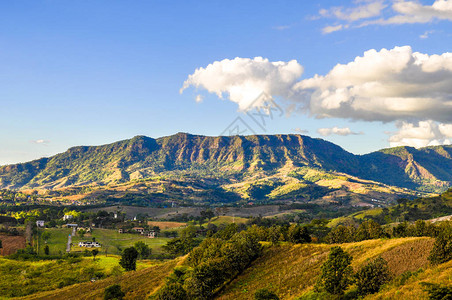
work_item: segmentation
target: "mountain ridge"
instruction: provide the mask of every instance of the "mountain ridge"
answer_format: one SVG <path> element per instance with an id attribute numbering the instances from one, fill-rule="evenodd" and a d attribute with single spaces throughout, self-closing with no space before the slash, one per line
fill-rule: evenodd
<path id="1" fill-rule="evenodd" d="M 60 154 L 24 163 L 0 166 L 0 188 L 20 189 L 31 188 L 51 188 L 95 183 L 106 184 L 146 178 L 169 172 L 189 172 L 199 174 L 211 174 L 222 177 L 239 176 L 245 177 L 257 174 L 271 174 L 285 170 L 308 166 L 330 171 L 337 171 L 368 180 L 372 180 L 399 187 L 429 191 L 443 191 L 452 183 L 452 146 L 432 146 L 418 149 L 410 147 L 402 147 L 388 148 L 362 155 L 356 155 L 335 144 L 322 139 L 296 134 L 257 135 L 241 136 L 207 136 L 184 133 L 177 134 L 156 139 L 141 135 L 129 139 L 98 146 L 80 146 L 72 147 Z"/>

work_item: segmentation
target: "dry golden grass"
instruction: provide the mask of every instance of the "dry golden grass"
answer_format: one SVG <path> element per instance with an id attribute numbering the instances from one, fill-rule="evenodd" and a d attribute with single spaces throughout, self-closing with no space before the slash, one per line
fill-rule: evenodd
<path id="1" fill-rule="evenodd" d="M 326 259 L 330 249 L 334 245 L 318 244 L 292 245 L 287 244 L 275 247 L 266 248 L 262 256 L 258 259 L 242 274 L 228 286 L 223 291 L 219 299 L 253 299 L 255 291 L 261 288 L 267 288 L 276 292 L 281 299 L 294 299 L 313 289 L 317 277 L 320 273 L 320 267 Z M 397 275 L 404 271 L 414 271 L 428 266 L 427 258 L 433 243 L 433 239 L 427 238 L 406 238 L 382 240 L 369 240 L 356 243 L 342 244 L 341 246 L 353 256 L 352 266 L 356 270 L 364 264 L 369 259 L 382 255 L 387 260 L 391 272 Z"/>
<path id="2" fill-rule="evenodd" d="M 180 260 L 176 259 L 141 270 L 128 272 L 116 277 L 112 277 L 92 283 L 90 282 L 69 286 L 64 288 L 52 291 L 40 293 L 17 299 L 32 299 L 55 300 L 59 300 L 63 299 L 68 300 L 99 299 L 103 299 L 103 295 L 105 288 L 113 284 L 119 284 L 126 295 L 124 299 L 147 299 L 148 295 L 154 292 L 165 282 L 165 278 L 169 275 Z"/>

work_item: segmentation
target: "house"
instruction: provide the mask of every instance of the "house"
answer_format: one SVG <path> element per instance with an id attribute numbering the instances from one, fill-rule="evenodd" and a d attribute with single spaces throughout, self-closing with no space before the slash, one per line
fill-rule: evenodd
<path id="1" fill-rule="evenodd" d="M 77 228 L 78 226 L 78 224 L 67 224 L 65 225 L 69 228 Z"/>
<path id="2" fill-rule="evenodd" d="M 68 220 L 73 219 L 73 216 L 71 215 L 64 215 L 63 218 L 64 221 Z"/>
<path id="3" fill-rule="evenodd" d="M 79 242 L 79 247 L 93 248 L 94 247 L 101 247 L 101 245 L 97 242 L 86 241 L 82 242 Z"/>
<path id="4" fill-rule="evenodd" d="M 139 233 L 144 234 L 144 228 L 140 227 L 135 227 L 131 229 L 135 230 L 134 231 Z"/>
<path id="5" fill-rule="evenodd" d="M 155 238 L 156 236 L 156 235 L 155 231 L 150 231 L 146 233 L 147 237 L 150 238 Z"/>
<path id="6" fill-rule="evenodd" d="M 119 230 L 118 228 L 118 233 L 122 234 L 123 232 L 124 234 L 124 229 L 120 228 Z"/>
<path id="7" fill-rule="evenodd" d="M 36 223 L 37 227 L 44 227 L 45 221 L 41 220 L 37 220 Z"/>

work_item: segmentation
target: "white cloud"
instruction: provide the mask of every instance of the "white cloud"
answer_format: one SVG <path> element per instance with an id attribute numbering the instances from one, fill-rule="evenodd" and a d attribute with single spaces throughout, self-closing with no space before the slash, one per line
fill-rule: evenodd
<path id="1" fill-rule="evenodd" d="M 196 94 L 195 100 L 197 103 L 201 103 L 203 100 L 203 96 L 198 94 L 197 96 Z"/>
<path id="2" fill-rule="evenodd" d="M 188 77 L 180 91 L 181 93 L 190 86 L 206 89 L 208 92 L 217 94 L 218 98 L 223 98 L 225 93 L 232 102 L 238 103 L 240 110 L 247 110 L 257 97 L 263 93 L 274 96 L 279 96 L 285 98 L 291 98 L 292 87 L 297 81 L 303 73 L 303 68 L 295 59 L 288 62 L 279 61 L 273 62 L 261 57 L 251 58 L 236 58 L 232 60 L 226 59 L 221 61 L 217 61 L 204 68 L 200 68 Z"/>
<path id="3" fill-rule="evenodd" d="M 321 9 L 319 12 L 320 15 L 324 17 L 333 17 L 342 20 L 351 22 L 363 19 L 367 19 L 381 15 L 382 10 L 388 5 L 384 5 L 384 1 L 360 1 L 357 3 L 365 3 L 365 4 L 350 8 L 338 7 L 333 7 L 329 9 Z"/>
<path id="4" fill-rule="evenodd" d="M 353 135 L 360 135 L 364 133 L 362 132 L 355 132 L 350 129 L 351 128 L 346 127 L 342 128 L 337 127 L 333 127 L 331 128 L 320 128 L 316 131 L 321 135 L 323 136 L 338 135 L 344 136 Z"/>
<path id="5" fill-rule="evenodd" d="M 428 30 L 430 31 L 425 31 L 422 35 L 418 36 L 420 37 L 418 38 L 425 39 L 429 38 L 430 34 L 434 33 L 436 31 L 432 30 Z"/>
<path id="6" fill-rule="evenodd" d="M 415 124 L 406 122 L 398 122 L 397 126 L 399 130 L 396 134 L 392 135 L 389 139 L 390 145 L 391 147 L 402 146 L 413 146 L 418 148 L 421 147 L 437 145 L 450 145 L 452 136 L 452 124 L 439 124 L 431 120 L 421 121 Z"/>
<path id="7" fill-rule="evenodd" d="M 396 24 L 419 23 L 427 23 L 432 21 L 436 19 L 441 20 L 447 20 L 452 21 L 452 0 L 436 0 L 431 6 L 427 5 L 423 5 L 416 1 L 407 1 L 399 0 L 392 5 L 392 9 L 398 14 L 392 17 L 385 19 L 375 21 L 375 24 Z"/>
<path id="8" fill-rule="evenodd" d="M 305 134 L 309 133 L 309 131 L 304 129 L 302 129 L 298 127 L 292 130 L 300 134 Z"/>
<path id="9" fill-rule="evenodd" d="M 37 140 L 30 141 L 35 144 L 39 144 L 46 145 L 50 143 L 50 141 L 41 139 L 39 139 Z"/>
<path id="10" fill-rule="evenodd" d="M 338 64 L 325 76 L 316 75 L 311 78 L 301 81 L 294 86 L 298 93 L 304 94 L 304 99 L 299 99 L 300 103 L 306 102 L 311 114 L 319 118 L 325 118 L 334 117 L 370 121 L 422 120 L 429 119 L 444 122 L 452 122 L 452 53 L 445 53 L 441 55 L 429 55 L 411 51 L 411 47 L 405 46 L 388 50 L 384 49 L 380 51 L 372 50 L 366 51 L 364 55 L 347 64 Z"/>
<path id="11" fill-rule="evenodd" d="M 445 53 L 438 55 L 430 55 L 412 51 L 411 47 L 405 46 L 388 50 L 384 49 L 379 51 L 372 49 L 348 63 L 335 65 L 326 75 L 317 75 L 303 80 L 299 79 L 304 69 L 297 61 L 281 62 L 272 62 L 263 58 L 239 58 L 214 62 L 206 67 L 197 69 L 184 83 L 181 92 L 190 86 L 205 89 L 238 104 L 240 110 L 247 110 L 255 98 L 262 93 L 287 101 L 286 106 L 293 112 L 306 113 L 317 118 L 339 118 L 351 120 L 388 122 L 403 122 L 413 124 L 429 120 L 443 124 L 452 124 L 452 53 Z M 410 141 L 416 145 L 421 144 L 412 139 L 394 137 L 391 143 Z M 444 138 L 436 137 L 428 140 L 437 140 L 444 144 Z M 401 129 L 407 128 L 401 125 Z"/>
<path id="12" fill-rule="evenodd" d="M 322 29 L 322 31 L 324 34 L 328 34 L 336 31 L 339 31 L 345 28 L 345 26 L 341 24 L 334 26 L 327 26 Z"/>
<path id="13" fill-rule="evenodd" d="M 406 24 L 423 23 L 428 23 L 437 20 L 445 20 L 452 21 L 452 0 L 437 0 L 431 5 L 423 5 L 418 1 L 394 0 L 391 6 L 392 16 L 386 17 L 382 17 L 384 11 L 387 6 L 383 1 L 358 1 L 357 3 L 365 2 L 366 4 L 350 8 L 338 7 L 333 7 L 329 9 L 321 9 L 318 14 L 322 17 L 336 18 L 338 21 L 347 22 L 347 25 L 354 24 L 354 27 L 362 27 L 372 25 Z M 336 26 L 326 26 L 323 30 L 324 33 L 329 33 L 350 27 L 343 24 L 336 24 Z M 332 28 L 337 28 L 337 30 L 328 30 Z M 343 25 L 342 28 L 338 26 Z M 375 19 L 377 17 L 381 18 Z"/>

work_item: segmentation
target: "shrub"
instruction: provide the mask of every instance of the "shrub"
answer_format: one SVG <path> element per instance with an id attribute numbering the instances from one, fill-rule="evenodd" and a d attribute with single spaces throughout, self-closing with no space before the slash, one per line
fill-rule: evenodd
<path id="1" fill-rule="evenodd" d="M 448 228 L 442 230 L 438 235 L 435 241 L 433 248 L 430 253 L 429 258 L 430 262 L 434 264 L 438 264 L 446 262 L 452 259 L 452 231 Z"/>
<path id="2" fill-rule="evenodd" d="M 350 285 L 351 281 L 351 277 L 353 272 L 351 266 L 352 257 L 339 246 L 336 246 L 331 248 L 327 261 L 322 265 L 321 270 L 321 274 L 318 281 L 316 285 L 316 290 L 324 290 L 331 294 L 338 295 L 342 295 L 346 288 Z"/>
<path id="3" fill-rule="evenodd" d="M 120 285 L 116 284 L 115 284 L 106 288 L 104 292 L 104 300 L 122 300 L 125 295 L 125 294 L 121 289 Z"/>
<path id="4" fill-rule="evenodd" d="M 279 300 L 279 297 L 273 292 L 268 290 L 268 289 L 262 288 L 264 289 L 260 289 L 255 292 L 254 297 L 255 300 Z"/>
<path id="5" fill-rule="evenodd" d="M 293 243 L 307 243 L 311 242 L 311 238 L 306 227 L 303 227 L 296 224 L 294 224 L 289 227 L 287 235 L 288 236 L 288 240 Z"/>
<path id="6" fill-rule="evenodd" d="M 130 247 L 125 249 L 124 250 L 120 259 L 119 264 L 127 271 L 136 270 L 136 262 L 138 255 L 137 251 L 134 247 Z"/>
<path id="7" fill-rule="evenodd" d="M 378 292 L 383 284 L 389 281 L 390 277 L 390 273 L 385 259 L 378 257 L 367 264 L 360 269 L 355 275 L 358 292 L 362 296 Z"/>
<path id="8" fill-rule="evenodd" d="M 430 300 L 443 300 L 452 299 L 452 286 L 446 286 L 430 283 L 422 283 L 423 287 L 424 285 L 424 290 L 428 292 Z"/>
<path id="9" fill-rule="evenodd" d="M 161 288 L 155 298 L 155 299 L 160 300 L 183 300 L 187 299 L 187 296 L 185 291 L 180 283 L 179 283 L 173 282 L 175 283 L 170 283 Z"/>

